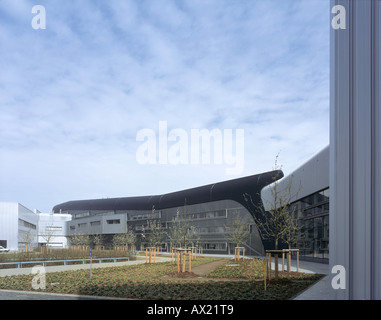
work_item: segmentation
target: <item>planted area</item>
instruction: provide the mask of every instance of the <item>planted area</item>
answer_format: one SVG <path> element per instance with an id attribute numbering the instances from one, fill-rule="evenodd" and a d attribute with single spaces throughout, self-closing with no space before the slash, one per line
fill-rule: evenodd
<path id="1" fill-rule="evenodd" d="M 244 278 L 236 273 L 229 275 L 222 271 L 226 268 L 233 268 L 226 265 L 209 274 L 209 277 L 202 277 L 195 275 L 185 278 L 177 278 L 177 266 L 172 265 L 170 261 L 165 263 L 146 264 L 94 269 L 92 273 L 92 279 L 90 279 L 89 270 L 84 270 L 50 273 L 46 273 L 46 287 L 45 292 L 66 293 L 75 294 L 105 296 L 121 298 L 142 299 L 162 299 L 169 300 L 176 299 L 197 300 L 202 299 L 225 300 L 288 299 L 315 282 L 320 275 L 302 277 L 296 280 L 290 279 L 284 279 L 269 282 L 265 292 L 263 280 L 259 280 L 260 274 L 253 278 L 249 276 L 254 269 L 255 263 L 242 263 Z M 0 278 L 0 289 L 26 290 L 33 291 L 32 284 L 33 274 Z M 193 262 L 192 267 L 216 260 L 216 258 L 204 257 Z M 220 272 L 223 276 L 217 276 Z"/>
<path id="2" fill-rule="evenodd" d="M 28 267 L 33 266 L 33 262 L 44 261 L 64 260 L 77 259 L 89 259 L 89 250 L 58 249 L 55 249 L 48 252 L 44 251 L 16 252 L 4 253 L 0 254 L 0 263 L 23 262 L 29 262 L 30 260 L 31 265 L 26 264 L 23 266 Z M 118 250 L 94 250 L 92 256 L 94 259 L 99 258 L 108 258 L 129 257 L 131 261 L 136 259 L 136 255 L 129 252 Z M 5 268 L 15 268 L 15 264 L 11 265 L 0 265 L 0 269 Z M 54 265 L 54 263 L 50 263 L 49 265 Z"/>
<path id="3" fill-rule="evenodd" d="M 240 261 L 236 262 L 232 260 L 227 262 L 226 264 L 211 272 L 208 275 L 209 278 L 216 278 L 239 279 L 263 279 L 264 268 L 263 264 L 263 260 L 257 259 L 245 259 L 244 261 Z M 308 273 L 304 273 L 290 272 L 288 275 L 287 271 L 283 272 L 279 271 L 279 279 L 299 280 L 311 278 L 313 279 L 316 278 L 316 274 Z M 274 278 L 274 272 L 272 269 L 271 273 L 271 277 Z"/>

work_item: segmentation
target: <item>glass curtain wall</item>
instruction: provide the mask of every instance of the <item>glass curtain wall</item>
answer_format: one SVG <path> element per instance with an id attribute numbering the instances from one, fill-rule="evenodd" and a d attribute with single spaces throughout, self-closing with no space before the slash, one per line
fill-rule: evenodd
<path id="1" fill-rule="evenodd" d="M 313 260 L 326 260 L 328 263 L 329 253 L 329 188 L 323 190 L 303 198 L 292 204 L 296 205 L 296 212 L 300 228 L 300 234 L 296 246 L 300 251 L 300 255 Z"/>

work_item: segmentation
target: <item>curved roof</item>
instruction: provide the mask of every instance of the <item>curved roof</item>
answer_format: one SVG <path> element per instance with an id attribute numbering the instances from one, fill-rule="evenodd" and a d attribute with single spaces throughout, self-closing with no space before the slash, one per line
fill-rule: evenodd
<path id="1" fill-rule="evenodd" d="M 260 191 L 264 187 L 283 177 L 283 171 L 276 170 L 246 177 L 226 181 L 161 195 L 132 197 L 113 198 L 85 200 L 78 200 L 70 201 L 54 206 L 53 211 L 55 213 L 62 211 L 87 210 L 152 210 L 153 206 L 158 210 L 169 208 L 185 206 L 184 204 L 190 205 L 204 203 L 221 200 L 234 200 L 249 209 L 248 203 L 245 200 L 243 194 L 247 193 L 251 195 L 254 204 L 261 204 Z"/>

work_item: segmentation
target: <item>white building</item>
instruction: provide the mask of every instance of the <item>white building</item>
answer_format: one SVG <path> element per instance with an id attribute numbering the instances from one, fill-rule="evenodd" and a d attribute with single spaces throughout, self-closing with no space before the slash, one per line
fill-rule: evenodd
<path id="1" fill-rule="evenodd" d="M 68 214 L 57 214 L 41 213 L 37 210 L 33 211 L 16 202 L 0 202 L 0 245 L 13 251 L 20 250 L 25 250 L 27 247 L 32 249 L 41 246 L 46 246 L 57 248 L 65 248 L 68 246 L 66 237 L 67 233 L 67 222 L 73 218 Z"/>
<path id="2" fill-rule="evenodd" d="M 13 202 L 0 202 L 0 245 L 8 248 L 11 250 L 23 250 L 27 244 L 32 247 L 37 247 L 38 214 L 28 209 L 19 203 Z"/>
<path id="3" fill-rule="evenodd" d="M 63 214 L 43 213 L 39 213 L 38 234 L 38 242 L 39 246 L 46 246 L 54 248 L 68 248 L 67 236 L 67 222 L 72 220 L 72 216 L 69 214 Z"/>

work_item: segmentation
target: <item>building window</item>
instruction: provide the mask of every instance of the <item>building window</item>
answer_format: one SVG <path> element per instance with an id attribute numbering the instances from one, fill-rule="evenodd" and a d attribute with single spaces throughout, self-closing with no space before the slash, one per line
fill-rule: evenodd
<path id="1" fill-rule="evenodd" d="M 200 227 L 196 228 L 196 233 L 203 234 L 218 233 L 222 233 L 226 232 L 226 230 L 224 226 L 214 226 L 210 227 Z"/>
<path id="2" fill-rule="evenodd" d="M 227 218 L 227 210 L 222 210 L 213 211 L 197 213 L 184 214 L 180 214 L 179 216 L 181 220 L 191 220 L 210 219 L 223 218 Z M 176 221 L 177 219 L 177 214 L 173 216 L 173 220 Z"/>
<path id="3" fill-rule="evenodd" d="M 92 225 L 90 226 L 100 226 L 101 224 L 101 222 L 99 221 L 93 221 L 89 223 Z"/>
<path id="4" fill-rule="evenodd" d="M 120 219 L 113 219 L 111 220 L 106 220 L 107 224 L 120 224 Z"/>
<path id="5" fill-rule="evenodd" d="M 90 212 L 83 212 L 81 213 L 77 213 L 74 215 L 75 219 L 86 217 L 90 216 Z"/>
<path id="6" fill-rule="evenodd" d="M 33 224 L 26 221 L 22 219 L 18 219 L 19 226 L 21 226 L 29 228 L 35 230 L 37 229 L 36 225 Z"/>
<path id="7" fill-rule="evenodd" d="M 311 258 L 328 259 L 329 257 L 329 250 L 328 246 L 329 240 L 329 188 L 328 188 L 301 199 L 295 203 L 297 209 L 298 219 L 298 225 L 301 226 L 300 236 L 296 246 L 300 251 L 300 255 Z"/>
<path id="8" fill-rule="evenodd" d="M 129 219 L 132 220 L 144 220 L 157 219 L 161 219 L 161 211 L 154 211 L 156 212 L 152 212 L 143 214 L 129 214 Z"/>
<path id="9" fill-rule="evenodd" d="M 226 251 L 227 249 L 227 243 L 221 243 L 215 242 L 217 243 L 204 243 L 203 248 L 205 250 L 215 250 Z"/>
<path id="10" fill-rule="evenodd" d="M 45 230 L 47 233 L 48 231 L 51 232 L 62 231 L 62 226 L 47 226 L 46 225 Z"/>

